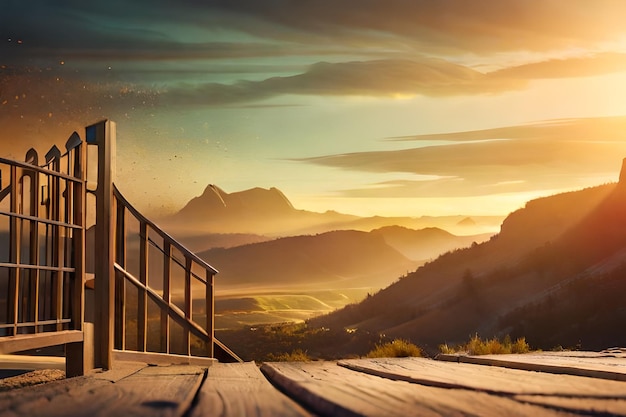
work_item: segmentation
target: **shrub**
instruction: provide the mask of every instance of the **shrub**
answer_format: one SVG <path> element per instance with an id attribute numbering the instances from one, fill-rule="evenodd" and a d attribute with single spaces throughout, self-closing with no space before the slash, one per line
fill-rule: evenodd
<path id="1" fill-rule="evenodd" d="M 524 337 L 518 338 L 515 342 L 511 342 L 511 338 L 507 335 L 502 342 L 497 338 L 487 339 L 483 340 L 476 334 L 466 343 L 453 348 L 445 344 L 440 345 L 439 348 L 440 352 L 444 354 L 450 354 L 464 352 L 470 355 L 504 354 L 517 353 L 526 353 L 530 351 L 530 347 Z"/>
<path id="2" fill-rule="evenodd" d="M 530 351 L 530 347 L 523 336 L 519 338 L 512 344 L 511 349 L 511 353 L 526 353 Z"/>
<path id="3" fill-rule="evenodd" d="M 439 345 L 439 349 L 440 353 L 445 354 L 452 354 L 457 353 L 457 349 L 456 349 L 453 347 L 448 346 L 448 344 L 447 343 Z"/>
<path id="4" fill-rule="evenodd" d="M 382 344 L 377 344 L 375 348 L 368 353 L 367 353 L 366 357 L 371 358 L 396 357 L 419 357 L 423 356 L 421 348 L 403 339 L 394 339 L 393 341 Z"/>

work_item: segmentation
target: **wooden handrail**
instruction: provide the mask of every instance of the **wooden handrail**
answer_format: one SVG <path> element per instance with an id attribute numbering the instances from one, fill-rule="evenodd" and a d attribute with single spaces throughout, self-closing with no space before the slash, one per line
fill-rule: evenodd
<path id="1" fill-rule="evenodd" d="M 143 215 L 126 200 L 117 187 L 113 183 L 113 193 L 116 203 L 116 236 L 115 240 L 118 259 L 114 264 L 114 270 L 124 278 L 115 285 L 120 289 L 115 293 L 122 299 L 116 300 L 119 310 L 118 314 L 123 314 L 126 309 L 125 281 L 129 283 L 137 289 L 137 348 L 139 352 L 147 352 L 147 336 L 146 332 L 147 316 L 147 299 L 153 300 L 161 312 L 161 353 L 170 354 L 170 332 L 169 319 L 173 319 L 182 329 L 184 333 L 181 341 L 187 356 L 193 356 L 191 346 L 190 335 L 194 335 L 201 341 L 207 344 L 207 348 L 201 356 L 213 358 L 217 347 L 221 357 L 240 362 L 242 361 L 235 353 L 214 337 L 213 278 L 218 271 L 179 242 Z M 129 213 L 139 224 L 140 253 L 139 266 L 139 278 L 126 270 L 126 228 L 128 223 L 125 217 Z M 150 287 L 147 276 L 148 260 L 147 245 L 151 245 L 162 253 L 163 265 L 163 288 L 161 293 Z M 192 286 L 192 277 L 206 288 L 202 293 L 205 301 L 206 328 L 195 321 L 192 312 L 193 301 Z M 178 288 L 184 296 L 184 307 L 180 307 L 172 302 L 172 273 L 170 268 L 174 263 L 184 271 L 184 287 Z M 117 321 L 116 337 L 118 349 L 126 352 L 125 324 L 123 319 Z M 205 271 L 206 277 L 200 276 L 192 270 L 194 265 Z M 173 255 L 172 248 L 182 255 L 182 260 Z M 154 239 L 149 236 L 151 230 L 159 237 Z"/>
<path id="2" fill-rule="evenodd" d="M 173 318 L 180 324 L 184 326 L 189 326 L 189 330 L 204 341 L 208 341 L 208 332 L 192 320 L 188 320 L 185 316 L 185 314 L 180 308 L 175 305 L 167 303 L 155 290 L 143 284 L 135 277 L 116 262 L 115 267 L 117 271 L 123 274 L 125 278 L 135 286 L 143 290 L 146 290 L 151 299 L 159 304 L 161 309 L 166 309 L 174 314 Z"/>
<path id="3" fill-rule="evenodd" d="M 8 352 L 19 346 L 42 347 L 57 343 L 66 345 L 67 375 L 79 375 L 94 367 L 111 369 L 114 346 L 127 349 L 126 331 L 135 325 L 126 323 L 129 314 L 135 314 L 133 292 L 137 293 L 137 325 L 136 354 L 148 351 L 148 300 L 160 310 L 161 330 L 160 350 L 166 355 L 184 349 L 187 355 L 215 359 L 215 349 L 224 357 L 241 361 L 235 354 L 214 338 L 214 277 L 219 271 L 192 252 L 133 207 L 114 184 L 116 147 L 115 122 L 105 120 L 86 127 L 86 142 L 74 133 L 66 143 L 66 154 L 54 145 L 45 156 L 45 164 L 41 165 L 36 149 L 29 149 L 23 162 L 0 157 L 0 169 L 7 170 L 8 184 L 0 184 L 0 201 L 10 199 L 0 214 L 8 223 L 8 256 L 0 266 L 8 271 L 1 295 L 5 297 L 6 316 L 0 323 L 0 351 Z M 86 227 L 88 215 L 87 196 L 91 191 L 95 196 L 95 249 L 93 279 L 94 304 L 87 315 L 84 306 L 86 267 Z M 129 242 L 128 215 L 139 223 L 139 276 L 126 271 Z M 158 250 L 157 259 L 162 261 L 162 293 L 149 285 L 149 260 L 154 260 L 150 244 Z M 90 158 L 87 154 L 94 144 L 97 149 L 97 187 L 92 191 L 88 189 L 87 175 Z M 93 332 L 83 332 L 84 322 L 93 322 Z M 184 333 L 181 339 L 172 338 L 180 328 Z M 171 331 L 170 322 L 177 324 Z M 181 288 L 171 288 L 183 282 Z"/>
<path id="4" fill-rule="evenodd" d="M 115 185 L 113 185 L 114 193 L 117 200 L 122 202 L 125 208 L 131 212 L 136 219 L 147 224 L 152 229 L 160 235 L 163 239 L 167 240 L 170 244 L 197 263 L 206 269 L 210 270 L 213 274 L 217 274 L 218 270 L 213 267 L 188 249 L 174 238 L 164 231 L 157 225 L 144 216 L 138 211 L 128 202 Z"/>

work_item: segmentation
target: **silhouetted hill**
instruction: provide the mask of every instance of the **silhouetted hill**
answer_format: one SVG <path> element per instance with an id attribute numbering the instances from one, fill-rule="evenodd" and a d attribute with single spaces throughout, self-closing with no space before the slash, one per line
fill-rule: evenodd
<path id="1" fill-rule="evenodd" d="M 576 341 L 584 347 L 593 348 L 626 344 L 626 336 L 615 327 L 626 320 L 626 310 L 612 291 L 626 289 L 626 279 L 622 278 L 626 262 L 626 184 L 610 184 L 531 201 L 525 207 L 513 213 L 503 222 L 501 232 L 486 242 L 445 254 L 359 304 L 347 307 L 328 316 L 312 320 L 311 325 L 321 325 L 332 328 L 347 327 L 382 333 L 390 337 L 404 337 L 433 349 L 441 342 L 456 343 L 477 332 L 486 337 L 511 333 L 512 337 L 526 336 L 533 346 L 547 348 Z M 603 304 L 603 298 L 611 301 Z"/>
<path id="2" fill-rule="evenodd" d="M 370 287 L 379 288 L 385 286 L 402 274 L 415 268 L 416 262 L 409 260 L 385 242 L 382 236 L 358 231 L 336 231 L 312 236 L 302 236 L 282 238 L 266 242 L 241 246 L 228 249 L 216 248 L 197 254 L 219 270 L 219 284 L 221 289 L 232 289 L 236 287 L 250 289 L 281 289 Z"/>
<path id="3" fill-rule="evenodd" d="M 480 243 L 489 239 L 492 234 L 486 234 L 466 236 L 457 236 L 438 228 L 432 227 L 416 230 L 400 226 L 386 226 L 372 231 L 371 233 L 382 235 L 386 242 L 408 258 L 417 261 L 424 261 L 431 260 L 446 252 L 454 249 L 467 247 L 475 243 Z"/>
<path id="4" fill-rule="evenodd" d="M 489 235 L 467 236 L 456 236 L 437 228 L 414 230 L 396 226 L 391 226 L 369 232 L 355 231 L 336 231 L 319 234 L 291 237 L 228 248 L 214 248 L 198 254 L 219 270 L 219 284 L 222 289 L 234 286 L 263 288 L 318 288 L 333 289 L 351 287 L 370 287 L 378 289 L 388 285 L 400 275 L 413 270 L 427 259 L 432 259 L 444 252 L 469 245 L 474 242 L 488 239 Z"/>
<path id="5" fill-rule="evenodd" d="M 193 252 L 199 252 L 214 248 L 228 248 L 267 241 L 272 239 L 271 237 L 253 234 L 233 233 L 229 233 L 209 234 L 202 233 L 198 234 L 188 234 L 176 236 L 179 241 L 187 248 Z"/>

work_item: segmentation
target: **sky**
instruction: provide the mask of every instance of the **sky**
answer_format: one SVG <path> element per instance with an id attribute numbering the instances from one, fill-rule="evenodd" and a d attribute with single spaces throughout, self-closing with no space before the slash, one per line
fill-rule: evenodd
<path id="1" fill-rule="evenodd" d="M 475 0 L 221 0 L 103 0 L 0 0 L 0 144 L 4 156 L 21 159 L 29 147 L 37 147 L 43 155 L 52 144 L 62 145 L 74 130 L 83 135 L 85 126 L 106 118 L 117 123 L 117 186 L 134 205 L 152 217 L 174 212 L 212 183 L 230 193 L 256 187 L 279 187 L 297 209 L 383 216 L 462 215 L 506 215 L 533 198 L 616 181 L 626 150 L 626 3 L 620 0 Z"/>

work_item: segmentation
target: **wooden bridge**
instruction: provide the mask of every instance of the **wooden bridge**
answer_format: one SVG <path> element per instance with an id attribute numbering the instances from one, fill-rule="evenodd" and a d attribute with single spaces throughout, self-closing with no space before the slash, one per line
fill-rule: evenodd
<path id="1" fill-rule="evenodd" d="M 81 375 L 92 368 L 113 369 L 117 360 L 141 360 L 156 363 L 182 362 L 208 365 L 216 360 L 237 361 L 238 357 L 214 337 L 214 277 L 217 271 L 174 239 L 135 209 L 114 185 L 116 139 L 115 124 L 109 120 L 86 127 L 84 141 L 76 132 L 67 139 L 63 153 L 56 145 L 49 150 L 41 162 L 35 149 L 28 150 L 24 163 L 0 158 L 0 354 L 65 345 L 67 376 Z"/>

